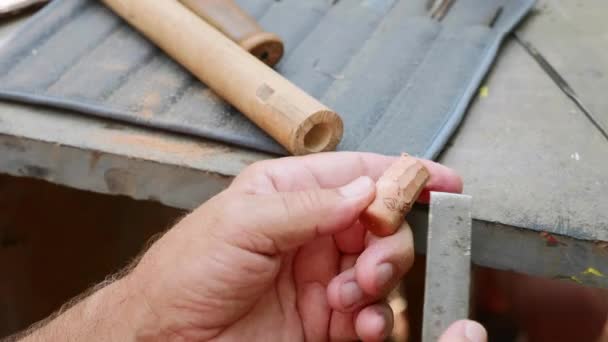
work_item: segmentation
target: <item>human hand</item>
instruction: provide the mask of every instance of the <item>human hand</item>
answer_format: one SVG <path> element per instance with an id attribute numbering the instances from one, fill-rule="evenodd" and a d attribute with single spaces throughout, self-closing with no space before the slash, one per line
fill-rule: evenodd
<path id="1" fill-rule="evenodd" d="M 243 340 L 354 340 L 377 341 L 386 338 L 392 328 L 392 312 L 383 299 L 412 265 L 414 255 L 411 229 L 402 229 L 390 237 L 379 238 L 369 234 L 356 219 L 375 197 L 374 182 L 396 158 L 371 154 L 342 152 L 272 160 L 254 164 L 237 177 L 229 188 L 204 204 L 184 219 L 154 244 L 124 281 L 143 305 L 145 318 L 140 321 L 139 337 L 192 340 Z M 461 192 L 462 181 L 452 170 L 430 161 L 422 161 L 432 176 L 420 200 L 428 199 L 428 191 Z"/>
<path id="2" fill-rule="evenodd" d="M 449 327 L 440 338 L 438 342 L 487 342 L 487 333 L 484 327 L 478 323 L 473 321 L 466 320 L 462 320 L 454 323 Z"/>

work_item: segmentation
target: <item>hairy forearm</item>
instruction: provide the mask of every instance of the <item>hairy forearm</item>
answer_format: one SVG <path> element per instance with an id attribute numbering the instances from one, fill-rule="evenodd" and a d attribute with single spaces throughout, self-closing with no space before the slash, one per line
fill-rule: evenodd
<path id="1" fill-rule="evenodd" d="M 144 316 L 144 308 L 138 304 L 137 294 L 130 290 L 127 279 L 121 279 L 111 282 L 107 282 L 100 286 L 96 287 L 96 291 L 42 324 L 36 325 L 28 331 L 8 339 L 10 341 L 30 342 L 49 341 L 133 341 Z"/>

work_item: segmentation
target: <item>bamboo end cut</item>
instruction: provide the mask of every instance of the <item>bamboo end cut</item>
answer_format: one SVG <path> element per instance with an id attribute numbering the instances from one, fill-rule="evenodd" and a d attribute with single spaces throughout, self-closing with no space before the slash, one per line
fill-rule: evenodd
<path id="1" fill-rule="evenodd" d="M 343 134 L 343 122 L 337 113 L 328 109 L 316 112 L 305 120 L 298 128 L 292 139 L 291 148 L 292 153 L 296 155 L 302 155 L 335 150 L 341 139 Z"/>
<path id="2" fill-rule="evenodd" d="M 280 61 L 284 54 L 284 45 L 280 37 L 273 33 L 265 32 L 259 32 L 241 41 L 239 45 L 266 64 L 271 67 L 275 65 Z"/>

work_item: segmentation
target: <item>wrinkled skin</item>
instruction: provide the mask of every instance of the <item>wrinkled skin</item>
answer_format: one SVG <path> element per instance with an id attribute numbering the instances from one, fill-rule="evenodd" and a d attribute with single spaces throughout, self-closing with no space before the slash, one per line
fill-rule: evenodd
<path id="1" fill-rule="evenodd" d="M 359 214 L 373 201 L 375 194 L 375 181 L 396 158 L 364 153 L 328 153 L 311 156 L 286 158 L 254 164 L 237 177 L 229 188 L 198 208 L 156 242 L 127 277 L 129 285 L 145 305 L 145 323 L 138 331 L 139 338 L 188 340 L 234 340 L 343 341 L 348 340 L 381 341 L 390 333 L 393 323 L 392 312 L 384 299 L 410 268 L 414 255 L 411 229 L 402 229 L 390 237 L 379 238 L 368 233 L 358 221 Z M 428 200 L 428 191 L 461 192 L 462 181 L 451 169 L 429 161 L 422 161 L 432 176 L 420 200 Z M 465 333 L 486 334 L 478 324 L 464 321 L 457 323 L 446 332 L 443 341 L 469 341 Z"/>

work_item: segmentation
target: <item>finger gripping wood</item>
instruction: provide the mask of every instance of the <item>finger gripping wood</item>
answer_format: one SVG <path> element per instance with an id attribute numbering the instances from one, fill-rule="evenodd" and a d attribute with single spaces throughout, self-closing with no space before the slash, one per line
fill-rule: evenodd
<path id="1" fill-rule="evenodd" d="M 276 140 L 292 154 L 299 155 L 330 150 L 334 150 L 342 137 L 343 123 L 338 114 L 325 106 L 246 51 L 176 0 L 102 0 L 107 5 L 194 75 L 240 111 Z"/>
<path id="2" fill-rule="evenodd" d="M 378 236 L 387 236 L 393 234 L 403 223 L 406 215 L 411 209 L 430 177 L 428 172 L 421 162 L 414 158 L 407 155 L 402 155 L 401 158 L 391 165 L 379 179 L 376 184 L 376 198 L 372 203 L 363 213 L 360 218 L 361 223 L 370 231 Z"/>
<path id="3" fill-rule="evenodd" d="M 270 66 L 276 65 L 280 60 L 284 53 L 284 46 L 282 40 L 274 33 L 265 32 L 259 24 L 239 6 L 232 0 L 180 0 L 180 2 L 238 44 L 243 48 Z"/>

